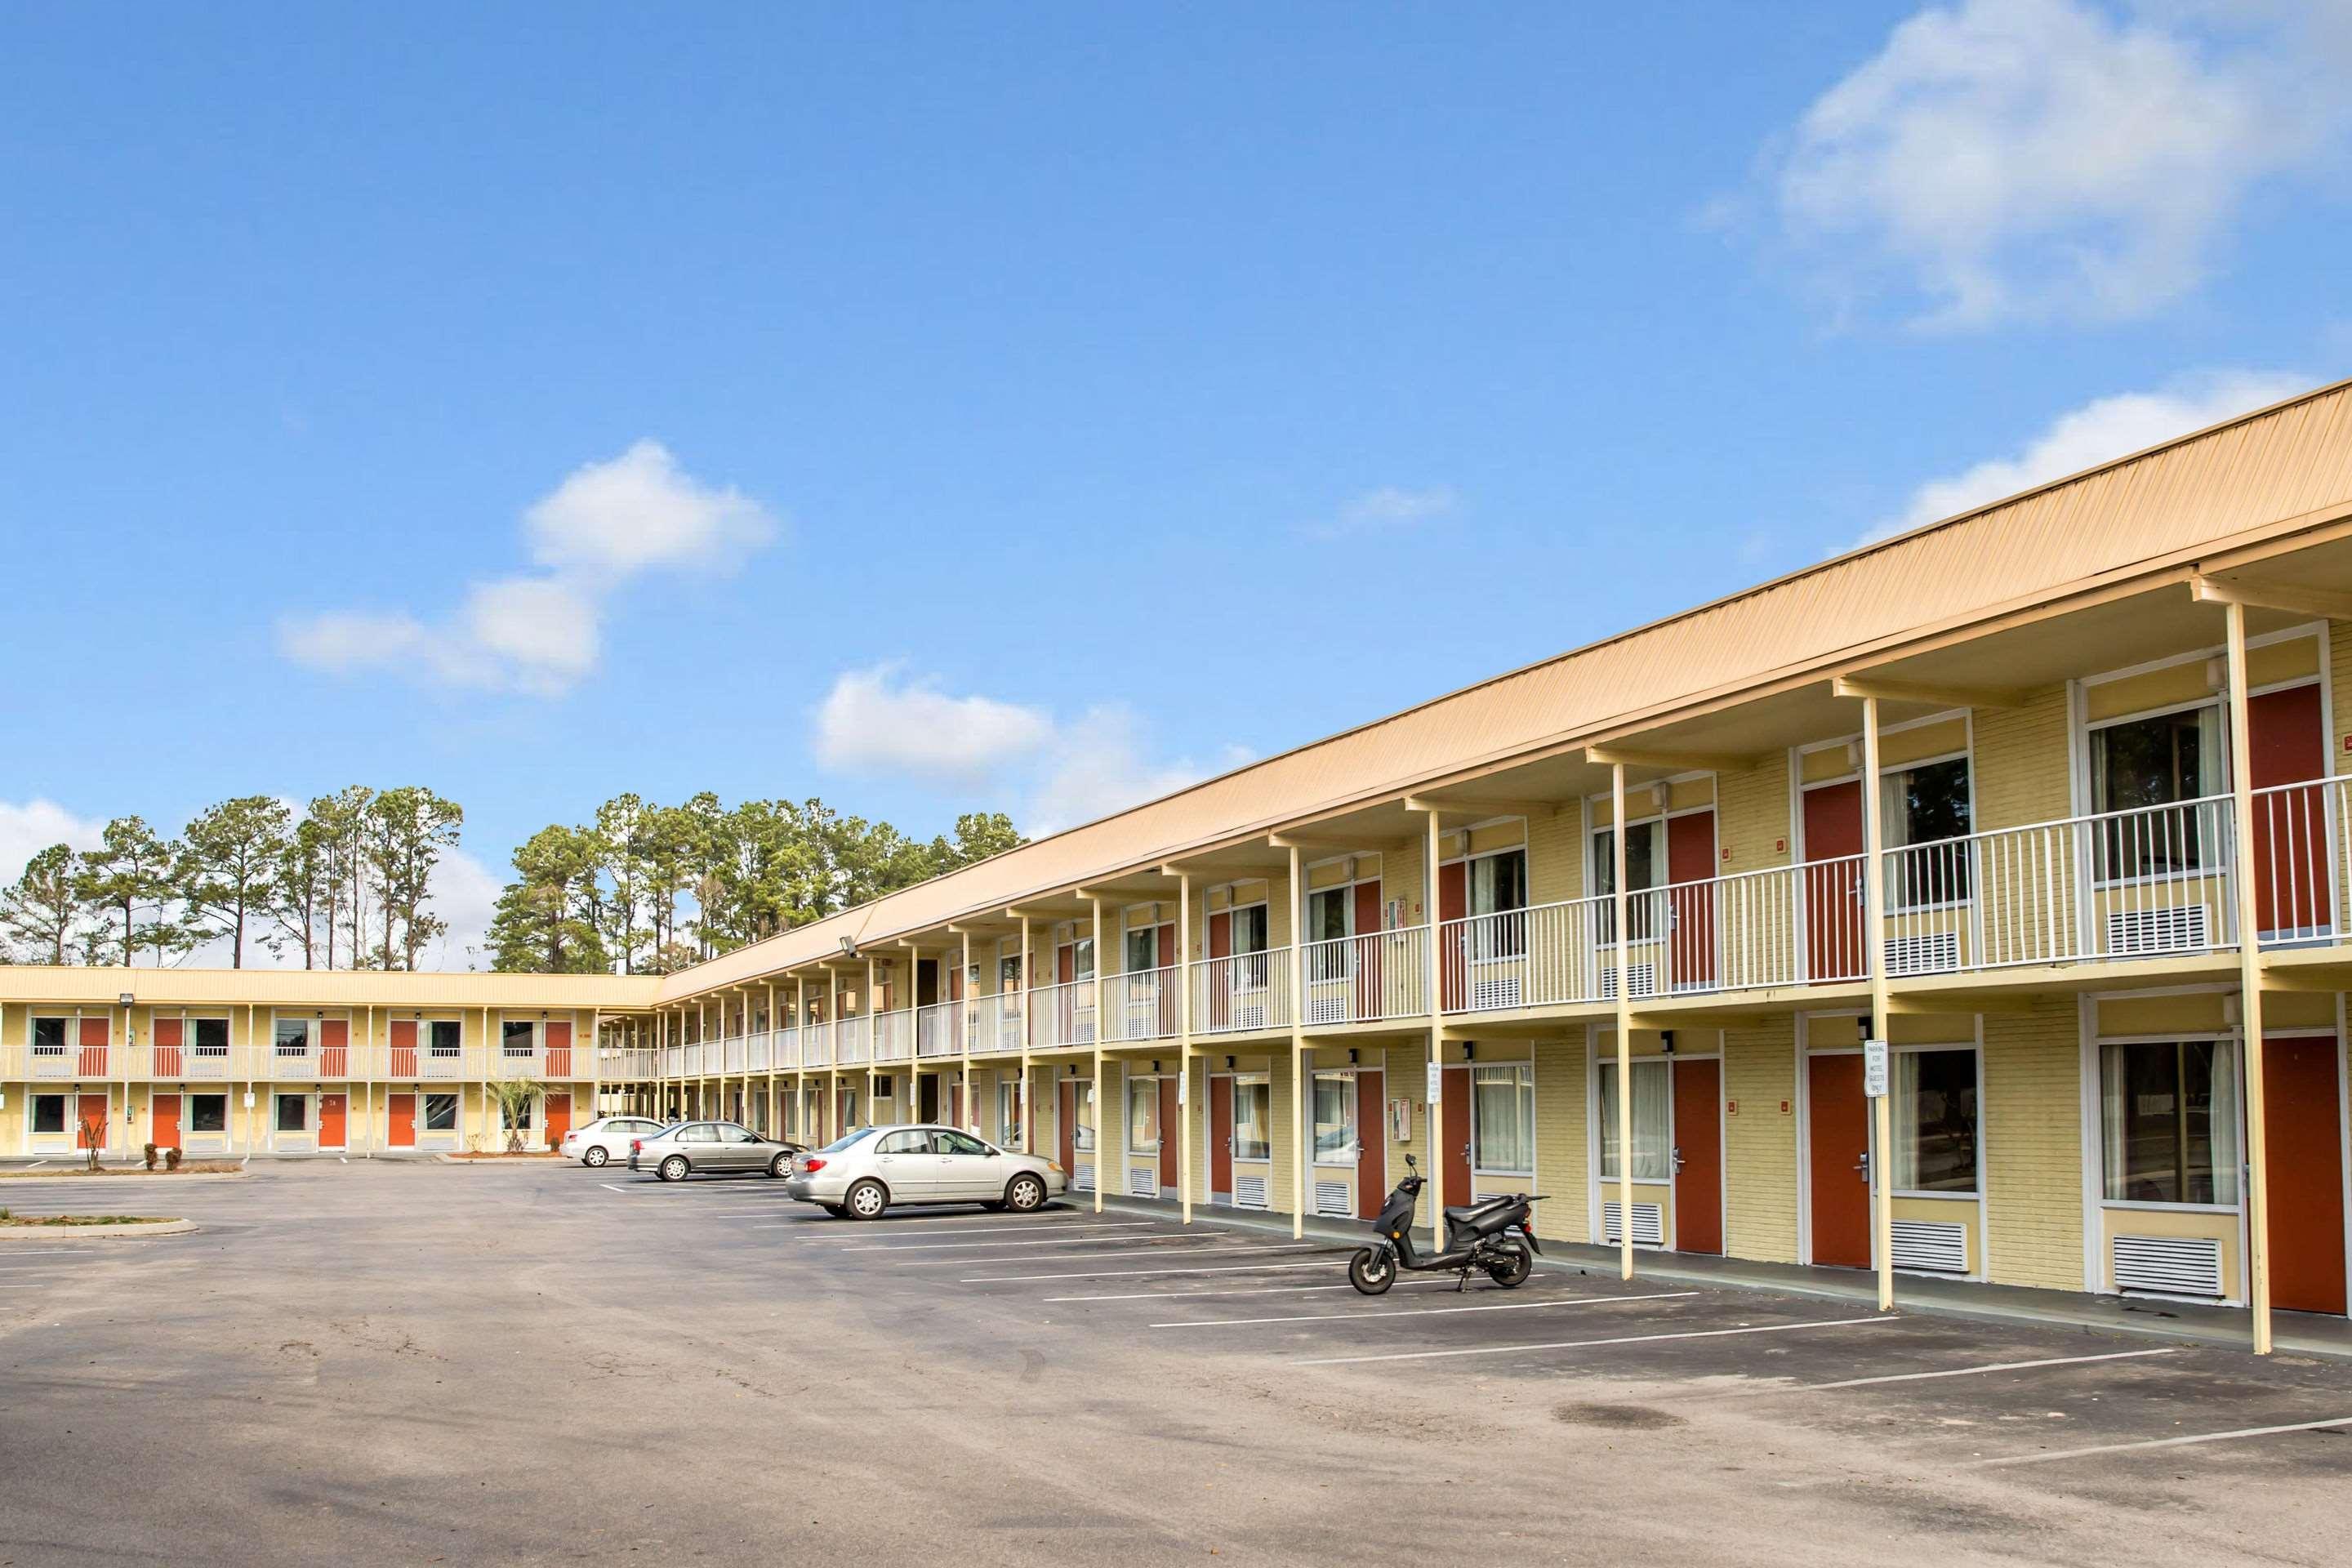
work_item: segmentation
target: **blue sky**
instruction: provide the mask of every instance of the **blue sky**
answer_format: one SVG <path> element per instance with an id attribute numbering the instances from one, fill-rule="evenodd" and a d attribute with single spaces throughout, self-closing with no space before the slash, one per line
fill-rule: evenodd
<path id="1" fill-rule="evenodd" d="M 1973 0 L 1803 6 L 991 5 L 10 8 L 0 34 L 0 531 L 16 594 L 0 862 L 131 810 L 169 827 L 226 795 L 426 782 L 468 810 L 451 913 L 471 921 L 515 841 L 614 794 L 809 796 L 930 832 L 976 805 L 1048 828 L 1667 613 L 1926 518 L 2352 370 L 2342 4 Z"/>

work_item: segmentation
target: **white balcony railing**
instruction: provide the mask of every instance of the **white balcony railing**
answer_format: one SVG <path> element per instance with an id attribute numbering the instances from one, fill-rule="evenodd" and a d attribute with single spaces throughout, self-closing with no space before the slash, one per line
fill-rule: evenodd
<path id="1" fill-rule="evenodd" d="M 869 1018 L 864 1016 L 842 1017 L 835 1026 L 835 1065 L 845 1066 L 865 1065 L 871 1059 L 872 1037 Z"/>
<path id="2" fill-rule="evenodd" d="M 962 1002 L 947 1002 L 924 1006 L 917 1013 L 916 1026 L 917 1055 L 924 1058 L 962 1055 L 970 1011 Z"/>
<path id="3" fill-rule="evenodd" d="M 898 1062 L 910 1059 L 912 1049 L 913 1015 L 910 1009 L 899 1009 L 876 1016 L 873 1021 L 874 1060 L 877 1062 Z"/>
<path id="4" fill-rule="evenodd" d="M 1033 990 L 1030 1004 L 1036 1011 L 1032 1047 L 1040 1049 L 1091 1046 L 1097 1038 L 1096 1002 L 1097 985 L 1094 979 L 1087 978 Z"/>
<path id="5" fill-rule="evenodd" d="M 1303 985 L 1301 1023 L 1320 1026 L 1427 1015 L 1428 927 L 1418 926 L 1305 944 L 1300 956 Z"/>
<path id="6" fill-rule="evenodd" d="M 802 1031 L 803 1066 L 821 1068 L 833 1065 L 835 1046 L 834 1026 L 830 1022 L 820 1021 L 807 1026 Z"/>
<path id="7" fill-rule="evenodd" d="M 774 1045 L 774 1065 L 780 1068 L 797 1068 L 800 1065 L 800 1032 L 797 1027 L 788 1026 L 773 1032 L 772 1037 Z"/>
<path id="8" fill-rule="evenodd" d="M 1105 1005 L 1108 1016 L 1108 1038 L 1122 1041 L 1144 1041 L 1174 1037 L 1180 1031 L 1180 973 L 1175 966 L 1114 974 L 1105 978 Z"/>
<path id="9" fill-rule="evenodd" d="M 1192 965 L 1192 1029 L 1195 1034 L 1216 1034 L 1287 1029 L 1291 1024 L 1290 994 L 1295 954 L 1287 948 L 1197 961 Z"/>

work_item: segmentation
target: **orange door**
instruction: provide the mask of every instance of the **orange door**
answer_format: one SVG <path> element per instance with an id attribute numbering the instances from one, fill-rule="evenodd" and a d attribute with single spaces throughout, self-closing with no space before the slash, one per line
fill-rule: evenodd
<path id="1" fill-rule="evenodd" d="M 152 1104 L 150 1141 L 159 1149 L 173 1149 L 181 1147 L 182 1097 L 177 1094 L 158 1094 L 153 1097 Z"/>
<path id="2" fill-rule="evenodd" d="M 104 1016 L 82 1018 L 80 1022 L 79 1075 L 84 1078 L 105 1078 L 109 1076 L 108 1051 L 110 1037 L 110 1020 Z"/>
<path id="3" fill-rule="evenodd" d="M 1714 905 L 1715 823 L 1712 810 L 1670 817 L 1665 822 L 1670 931 L 1667 984 L 1673 988 L 1703 988 L 1714 986 L 1717 973 Z"/>
<path id="4" fill-rule="evenodd" d="M 544 1098 L 546 1146 L 552 1148 L 560 1144 L 571 1129 L 572 1098 L 569 1093 L 548 1093 Z"/>
<path id="5" fill-rule="evenodd" d="M 1717 1060 L 1675 1059 L 1670 1066 L 1675 1173 L 1674 1193 L 1675 1249 L 1696 1253 L 1720 1253 L 1723 1249 L 1722 1221 L 1722 1156 L 1719 1115 L 1720 1070 Z"/>
<path id="6" fill-rule="evenodd" d="M 2344 1176 L 2336 1040 L 2331 1037 L 2265 1040 L 2263 1075 L 2268 1116 L 2268 1149 L 2273 1184 L 2270 1207 L 2271 1274 L 2275 1305 L 2291 1310 L 2337 1314 L 2347 1312 Z"/>
<path id="7" fill-rule="evenodd" d="M 104 1094 L 93 1095 L 79 1095 L 76 1129 L 77 1148 L 104 1148 L 108 1142 L 110 1097 Z"/>
<path id="8" fill-rule="evenodd" d="M 178 1017 L 157 1017 L 152 1021 L 152 1031 L 154 1075 L 159 1078 L 177 1078 L 182 1071 L 182 1053 L 184 1039 L 184 1020 Z"/>
<path id="9" fill-rule="evenodd" d="M 1178 1161 L 1183 1140 L 1179 1116 L 1177 1079 L 1164 1078 L 1158 1080 L 1159 1116 L 1160 1137 L 1159 1159 L 1159 1184 L 1164 1192 L 1178 1186 Z"/>
<path id="10" fill-rule="evenodd" d="M 2332 905 L 2328 882 L 2329 839 L 2325 785 L 2284 789 L 2254 797 L 2252 837 L 2258 928 L 2262 932 L 2311 932 L 2329 927 Z M 2263 694 L 2249 700 L 2250 784 L 2257 791 L 2321 779 L 2326 773 L 2326 741 L 2316 683 Z"/>
<path id="11" fill-rule="evenodd" d="M 1863 940 L 1863 879 L 1859 857 L 1863 847 L 1860 783 L 1853 780 L 1803 792 L 1805 868 L 1801 884 L 1808 921 L 1808 977 L 1814 980 L 1855 979 L 1867 973 L 1867 960 Z"/>
<path id="12" fill-rule="evenodd" d="M 414 1020 L 394 1020 L 390 1025 L 390 1076 L 394 1079 L 415 1079 L 417 1075 L 417 1048 L 418 1024 Z"/>
<path id="13" fill-rule="evenodd" d="M 320 1093 L 319 1103 L 319 1147 L 342 1149 L 347 1143 L 347 1095 L 340 1093 Z"/>
<path id="14" fill-rule="evenodd" d="M 1209 1169 L 1211 1194 L 1231 1203 L 1233 1189 L 1234 1081 L 1230 1076 L 1213 1076 L 1211 1080 Z"/>
<path id="15" fill-rule="evenodd" d="M 1379 1069 L 1360 1070 L 1356 1078 L 1358 1133 L 1362 1146 L 1357 1169 L 1357 1193 L 1360 1218 L 1370 1219 L 1376 1217 L 1386 1198 L 1385 1163 L 1386 1126 L 1384 1099 L 1384 1073 Z"/>
<path id="16" fill-rule="evenodd" d="M 1381 959 L 1382 943 L 1371 938 L 1381 930 L 1383 919 L 1381 884 L 1378 880 L 1358 883 L 1352 890 L 1352 928 L 1359 940 L 1351 943 L 1356 991 L 1354 1017 L 1360 1018 L 1381 1018 L 1386 1013 Z"/>
<path id="17" fill-rule="evenodd" d="M 325 1019 L 320 1022 L 321 1076 L 330 1079 L 348 1078 L 349 1023 L 344 1019 Z"/>
<path id="18" fill-rule="evenodd" d="M 1059 1157 L 1066 1172 L 1076 1173 L 1076 1086 L 1075 1079 L 1065 1078 L 1059 1082 L 1057 1126 Z"/>
<path id="19" fill-rule="evenodd" d="M 1438 879 L 1439 923 L 1464 920 L 1467 913 L 1466 863 L 1458 861 L 1440 867 Z M 1466 1000 L 1466 952 L 1441 948 L 1442 1005 L 1446 1011 L 1458 1011 Z M 1458 950 L 1465 946 L 1459 934 L 1465 929 L 1458 926 L 1453 928 L 1455 937 L 1450 946 Z"/>
<path id="20" fill-rule="evenodd" d="M 1868 1106 L 1863 1091 L 1862 1058 L 1857 1054 L 1813 1055 L 1808 1060 L 1811 1263 L 1866 1268 L 1871 1264 L 1868 1183 L 1863 1170 L 1868 1147 Z"/>
<path id="21" fill-rule="evenodd" d="M 1470 1068 L 1465 1066 L 1445 1068 L 1443 1079 L 1442 1148 L 1439 1167 L 1444 1173 L 1441 1203 L 1447 1205 L 1467 1205 L 1473 1201 L 1471 1147 L 1473 1139 Z"/>
<path id="22" fill-rule="evenodd" d="M 1232 994 L 1247 977 L 1237 973 L 1241 966 L 1228 963 L 1222 969 L 1213 967 L 1209 972 L 1213 977 L 1206 1000 L 1207 1024 L 1211 1029 L 1229 1028 L 1232 1019 Z M 1207 957 L 1213 961 L 1232 958 L 1232 916 L 1229 910 L 1210 915 L 1207 923 Z"/>
<path id="23" fill-rule="evenodd" d="M 394 1148 L 415 1148 L 416 1141 L 415 1132 L 417 1097 L 414 1092 L 391 1094 L 388 1098 L 388 1146 Z"/>
<path id="24" fill-rule="evenodd" d="M 569 1021 L 550 1021 L 544 1026 L 545 1075 L 551 1079 L 563 1079 L 572 1078 L 572 1026 Z"/>
<path id="25" fill-rule="evenodd" d="M 951 1085 L 949 1090 L 950 1124 L 959 1128 L 963 1128 L 966 1124 L 963 1110 L 964 1090 L 961 1083 Z"/>

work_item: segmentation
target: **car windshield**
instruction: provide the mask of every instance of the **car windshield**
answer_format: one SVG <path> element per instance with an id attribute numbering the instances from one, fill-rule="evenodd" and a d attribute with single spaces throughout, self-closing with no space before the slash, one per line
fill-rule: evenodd
<path id="1" fill-rule="evenodd" d="M 876 1130 L 871 1128 L 854 1130 L 824 1147 L 822 1152 L 827 1153 L 838 1152 L 848 1149 L 873 1135 Z"/>

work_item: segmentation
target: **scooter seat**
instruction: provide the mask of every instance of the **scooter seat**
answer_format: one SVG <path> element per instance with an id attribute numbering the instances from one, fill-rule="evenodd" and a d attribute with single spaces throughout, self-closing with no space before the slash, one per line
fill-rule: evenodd
<path id="1" fill-rule="evenodd" d="M 1445 1219 L 1456 1221 L 1465 1221 L 1517 1201 L 1509 1196 L 1498 1196 L 1470 1205 L 1444 1207 L 1444 1213 Z"/>

